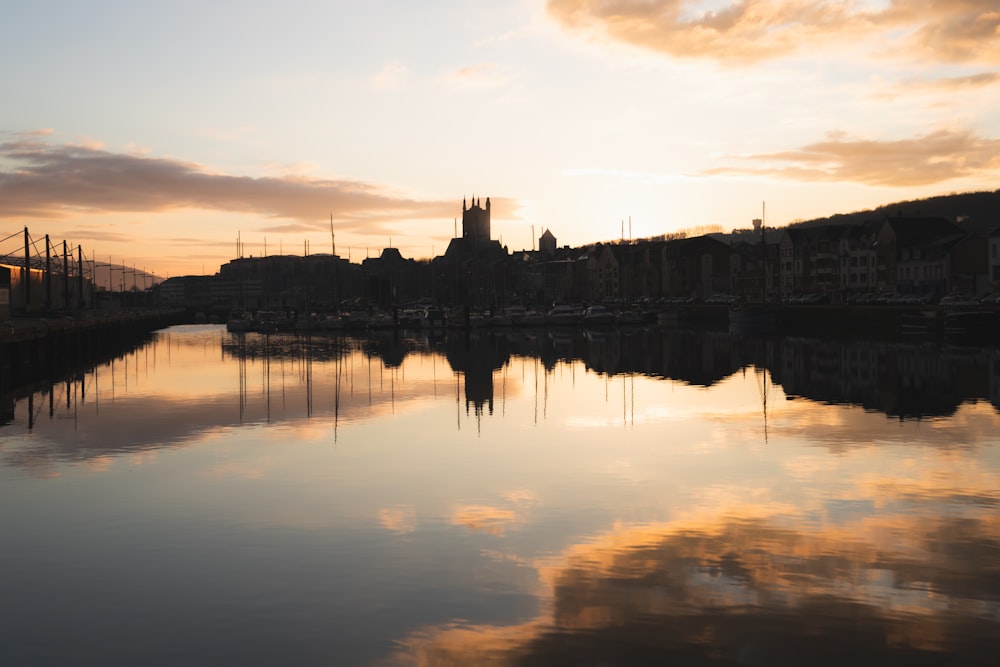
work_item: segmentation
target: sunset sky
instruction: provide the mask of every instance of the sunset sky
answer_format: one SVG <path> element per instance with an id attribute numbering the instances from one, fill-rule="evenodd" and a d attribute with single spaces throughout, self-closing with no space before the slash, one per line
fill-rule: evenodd
<path id="1" fill-rule="evenodd" d="M 409 258 L 444 253 L 465 198 L 492 198 L 494 237 L 513 250 L 527 248 L 548 227 L 562 246 L 619 238 L 639 237 L 708 226 L 747 227 L 766 201 L 769 226 L 943 193 L 1000 188 L 1000 7 L 995 0 L 745 0 L 371 0 L 195 1 L 40 0 L 4 3 L 0 10 L 0 239 L 0 253 L 17 252 L 25 225 L 34 239 L 81 244 L 87 256 L 142 267 L 161 276 L 212 272 L 235 255 L 238 234 L 248 254 L 276 253 L 331 252 L 331 214 L 338 254 L 359 261 L 391 244 Z"/>

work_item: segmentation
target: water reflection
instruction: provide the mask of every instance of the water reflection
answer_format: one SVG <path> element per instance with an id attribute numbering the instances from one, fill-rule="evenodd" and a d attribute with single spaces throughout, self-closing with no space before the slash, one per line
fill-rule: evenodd
<path id="1" fill-rule="evenodd" d="M 21 422 L 39 436 L 30 451 L 7 452 L 7 463 L 33 466 L 44 460 L 69 460 L 168 446 L 217 429 L 318 418 L 332 421 L 334 442 L 340 435 L 339 425 L 374 419 L 413 407 L 422 400 L 454 397 L 456 430 L 468 422 L 481 431 L 483 417 L 492 418 L 499 399 L 504 416 L 507 392 L 529 393 L 533 398 L 532 423 L 545 420 L 555 374 L 568 368 L 571 392 L 577 367 L 605 378 L 604 400 L 611 399 L 611 379 L 626 378 L 618 388 L 623 424 L 635 419 L 635 377 L 652 378 L 711 388 L 735 376 L 754 371 L 762 436 L 797 433 L 809 427 L 804 415 L 823 411 L 804 406 L 774 419 L 775 400 L 806 400 L 822 404 L 856 406 L 901 420 L 953 418 L 961 405 L 987 401 L 1000 406 L 1000 353 L 997 349 L 804 339 L 744 339 L 720 332 L 649 329 L 593 332 L 514 331 L 416 337 L 391 332 L 360 338 L 230 334 L 217 327 L 181 327 L 163 332 L 149 342 L 84 373 L 77 372 L 43 390 L 5 398 L 6 423 Z M 863 433 L 847 424 L 827 423 L 813 434 L 814 441 L 838 449 L 894 437 L 890 428 L 866 422 Z M 941 422 L 924 440 L 962 445 L 987 434 L 993 420 L 978 419 Z M 81 411 L 101 421 L 101 431 L 80 427 Z M 771 420 L 768 431 L 768 387 L 772 387 Z"/>
<path id="2" fill-rule="evenodd" d="M 865 664 L 984 664 L 1000 645 L 1000 520 L 995 517 L 911 517 L 810 530 L 788 526 L 787 520 L 752 515 L 707 517 L 703 520 L 623 529 L 571 547 L 553 564 L 539 565 L 549 602 L 543 615 L 527 623 L 510 626 L 449 625 L 416 633 L 407 640 L 399 661 L 428 665 L 566 665 L 589 664 L 638 665 L 682 664 L 689 665 L 841 665 L 859 660 Z"/>
<path id="3" fill-rule="evenodd" d="M 103 663 L 169 664 L 194 654 L 209 662 L 451 665 L 668 664 L 986 664 L 1000 647 L 1000 415 L 997 409 L 997 349 L 805 339 L 745 339 L 725 333 L 651 329 L 575 333 L 515 331 L 429 336 L 389 333 L 358 338 L 232 335 L 217 327 L 175 327 L 110 362 L 13 399 L 8 422 L 0 427 L 0 505 L 19 510 L 0 515 L 0 563 L 10 580 L 0 622 L 15 638 L 14 661 L 59 664 L 90 655 L 101 628 L 118 627 L 125 639 Z"/>

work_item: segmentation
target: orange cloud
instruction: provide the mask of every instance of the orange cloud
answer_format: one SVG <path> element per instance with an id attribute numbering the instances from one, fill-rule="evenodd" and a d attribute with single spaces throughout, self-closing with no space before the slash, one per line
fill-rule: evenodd
<path id="1" fill-rule="evenodd" d="M 481 89 L 501 87 L 509 80 L 509 75 L 503 72 L 493 63 L 483 63 L 476 65 L 462 67 L 452 72 L 446 77 L 445 82 L 454 89 Z"/>
<path id="2" fill-rule="evenodd" d="M 977 61 L 996 62 L 1000 59 L 1000 16 L 993 0 L 963 0 L 945 3 L 929 1 L 893 0 L 885 9 L 874 11 L 858 0 L 848 1 L 778 0 L 736 1 L 717 11 L 694 11 L 686 0 L 546 0 L 547 12 L 559 23 L 571 30 L 595 34 L 616 41 L 677 57 L 706 58 L 731 64 L 775 58 L 825 45 L 841 48 L 870 37 L 893 55 L 922 56 L 953 62 Z"/>
<path id="3" fill-rule="evenodd" d="M 929 185 L 1000 169 L 1000 140 L 981 137 L 969 131 L 941 130 L 915 138 L 889 141 L 851 139 L 839 133 L 828 134 L 828 139 L 788 151 L 742 156 L 746 159 L 766 166 L 750 168 L 723 168 L 708 170 L 704 174 L 738 174 L 774 176 L 796 180 L 850 182 L 883 186 L 912 186 Z"/>
<path id="4" fill-rule="evenodd" d="M 892 101 L 905 96 L 922 95 L 930 97 L 931 108 L 953 108 L 960 109 L 966 107 L 972 97 L 978 93 L 990 94 L 996 86 L 1000 85 L 1000 71 L 991 71 L 961 76 L 913 78 L 881 86 L 870 96 L 877 101 Z"/>
<path id="5" fill-rule="evenodd" d="M 452 524 L 464 526 L 471 531 L 484 532 L 497 536 L 502 536 L 507 528 L 512 525 L 520 522 L 517 513 L 511 510 L 481 505 L 471 505 L 457 508 L 452 516 Z"/>
<path id="6" fill-rule="evenodd" d="M 456 201 L 423 201 L 397 196 L 384 187 L 358 181 L 315 178 L 299 175 L 275 177 L 249 177 L 214 173 L 202 165 L 173 159 L 118 153 L 91 146 L 49 144 L 30 136 L 18 135 L 0 145 L 0 173 L 0 217 L 63 218 L 75 213 L 158 212 L 180 209 L 198 209 L 245 213 L 300 221 L 293 229 L 325 231 L 331 212 L 340 229 L 371 232 L 376 225 L 397 222 L 455 217 Z M 494 197 L 494 208 L 510 210 L 509 202 Z"/>
<path id="7" fill-rule="evenodd" d="M 661 663 L 798 665 L 822 662 L 835 653 L 840 660 L 870 657 L 873 646 L 885 662 L 908 662 L 921 655 L 941 664 L 988 656 L 995 649 L 997 596 L 995 552 L 1000 526 L 995 518 L 918 517 L 903 515 L 860 525 L 818 528 L 804 524 L 798 529 L 753 513 L 618 529 L 573 546 L 552 563 L 538 568 L 550 600 L 538 617 L 518 625 L 447 626 L 426 628 L 399 642 L 401 650 L 389 664 L 443 665 L 450 664 L 514 665 L 523 664 L 575 664 L 582 654 L 620 664 L 648 664 L 652 655 Z"/>

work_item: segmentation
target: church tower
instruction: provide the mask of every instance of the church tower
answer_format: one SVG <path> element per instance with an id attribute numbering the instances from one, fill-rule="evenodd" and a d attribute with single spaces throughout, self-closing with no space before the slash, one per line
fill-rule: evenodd
<path id="1" fill-rule="evenodd" d="M 551 232 L 550 230 L 546 229 L 539 239 L 539 250 L 543 255 L 550 256 L 555 254 L 557 245 L 556 238 Z"/>
<path id="2" fill-rule="evenodd" d="M 485 203 L 485 208 L 481 207 L 478 200 L 473 198 L 471 205 L 467 207 L 465 199 L 463 197 L 463 238 L 479 242 L 488 242 L 491 237 L 490 211 L 491 207 L 490 199 L 488 197 Z"/>

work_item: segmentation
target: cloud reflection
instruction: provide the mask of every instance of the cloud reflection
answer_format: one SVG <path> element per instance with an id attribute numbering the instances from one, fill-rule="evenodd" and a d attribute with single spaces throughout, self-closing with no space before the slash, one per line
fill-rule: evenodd
<path id="1" fill-rule="evenodd" d="M 1000 645 L 1000 519 L 898 516 L 890 522 L 846 527 L 812 528 L 752 514 L 719 516 L 704 522 L 690 521 L 624 528 L 567 549 L 557 562 L 538 566 L 550 598 L 547 612 L 527 623 L 509 626 L 446 626 L 419 631 L 405 640 L 395 664 L 567 665 L 580 663 L 650 665 L 673 661 L 689 665 L 750 664 L 782 665 L 863 663 L 868 664 L 960 664 L 987 659 Z"/>

